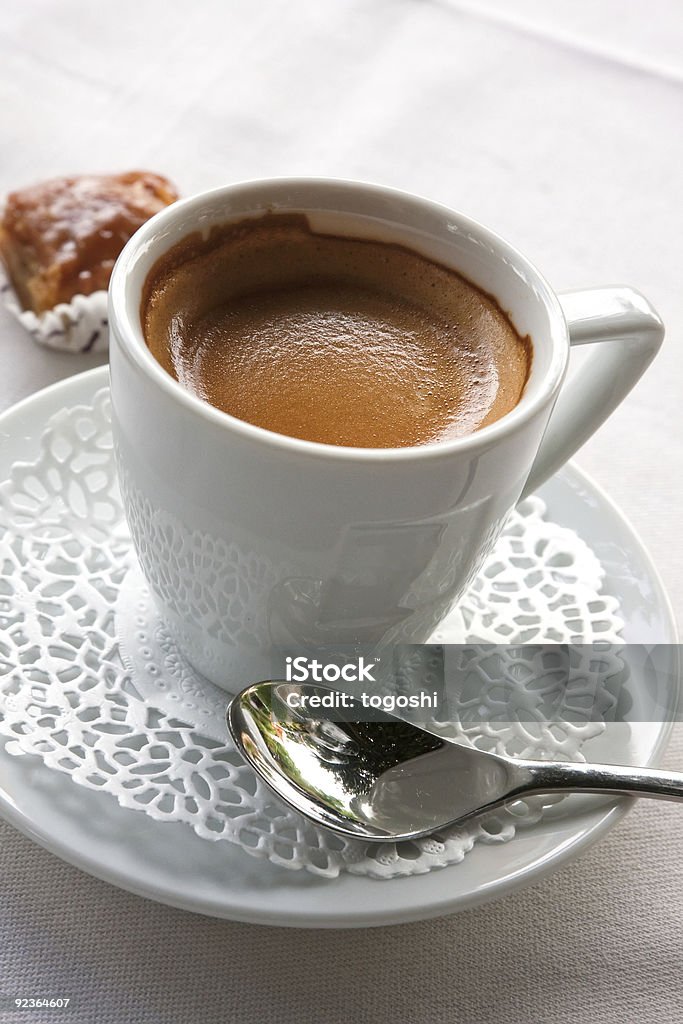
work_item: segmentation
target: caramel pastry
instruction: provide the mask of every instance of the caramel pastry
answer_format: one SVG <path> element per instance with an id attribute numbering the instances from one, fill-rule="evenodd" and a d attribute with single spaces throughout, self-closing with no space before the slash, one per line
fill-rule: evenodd
<path id="1" fill-rule="evenodd" d="M 145 221 L 178 198 L 177 190 L 166 178 L 150 172 L 135 171 L 117 175 L 88 175 L 55 179 L 9 194 L 0 226 L 0 253 L 16 293 L 24 308 L 41 314 L 61 303 L 69 303 L 75 295 L 88 295 L 107 288 L 114 263 L 126 242 Z"/>

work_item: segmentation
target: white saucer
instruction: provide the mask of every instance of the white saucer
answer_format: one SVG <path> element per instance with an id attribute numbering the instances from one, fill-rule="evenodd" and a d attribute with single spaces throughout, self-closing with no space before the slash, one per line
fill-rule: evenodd
<path id="1" fill-rule="evenodd" d="M 174 906 L 214 916 L 265 924 L 322 927 L 371 926 L 415 920 L 451 913 L 498 896 L 553 871 L 607 832 L 627 812 L 629 801 L 570 797 L 505 844 L 476 845 L 461 863 L 424 875 L 383 881 L 346 874 L 327 880 L 302 871 L 294 872 L 249 857 L 237 847 L 200 838 L 184 824 L 161 823 L 140 812 L 123 809 L 111 796 L 74 785 L 67 775 L 47 768 L 37 757 L 9 755 L 0 749 L 0 814 L 39 844 L 92 874 L 134 892 Z M 659 578 L 638 538 L 608 499 L 575 467 L 567 467 L 540 491 L 551 519 L 576 531 L 596 553 L 607 572 L 604 590 L 619 599 L 626 644 L 676 645 L 677 637 L 671 609 Z M 0 481 L 16 461 L 32 458 L 44 423 L 60 408 L 90 401 L 95 391 L 107 383 L 107 368 L 99 368 L 43 390 L 0 417 Z M 664 721 L 639 721 L 618 724 L 583 747 L 586 758 L 627 761 L 642 765 L 656 763 L 666 743 L 670 726 Z M 667 673 L 674 682 L 659 700 L 662 719 L 673 717 L 677 703 L 677 648 L 670 647 Z M 650 704 L 652 680 L 641 668 L 633 673 L 633 709 Z"/>

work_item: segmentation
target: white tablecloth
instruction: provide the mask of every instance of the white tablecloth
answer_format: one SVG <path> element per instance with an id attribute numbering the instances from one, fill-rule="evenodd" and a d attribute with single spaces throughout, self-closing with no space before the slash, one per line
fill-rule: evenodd
<path id="1" fill-rule="evenodd" d="M 617 413 L 583 449 L 578 460 L 619 503 L 642 535 L 680 612 L 683 607 L 683 503 L 681 241 L 683 17 L 679 0 L 576 0 L 570 5 L 531 0 L 265 0 L 261 2 L 128 0 L 106 5 L 67 0 L 4 4 L 0 34 L 0 192 L 60 173 L 148 167 L 168 174 L 186 194 L 235 180 L 291 173 L 361 178 L 406 188 L 462 209 L 518 244 L 560 289 L 621 281 L 639 286 L 659 308 L 669 337 L 657 362 Z M 347 1022 L 679 1021 L 682 1017 L 683 815 L 677 806 L 642 802 L 611 835 L 577 862 L 535 886 L 489 906 L 433 922 L 361 932 L 308 933 L 224 923 L 168 909 L 107 886 L 56 860 L 5 825 L 0 825 L 0 993 L 70 995 L 70 1010 L 6 1014 L 7 1020 L 167 1023 L 178 1021 Z M 99 358 L 51 354 L 37 348 L 0 308 L 0 409 L 46 384 L 95 364 Z M 667 762 L 683 768 L 683 737 L 678 731 Z"/>

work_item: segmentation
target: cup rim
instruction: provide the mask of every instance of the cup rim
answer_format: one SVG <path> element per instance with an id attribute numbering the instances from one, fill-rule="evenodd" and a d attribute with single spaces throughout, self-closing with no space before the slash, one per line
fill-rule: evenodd
<path id="1" fill-rule="evenodd" d="M 496 443 L 503 437 L 521 429 L 551 401 L 562 383 L 568 360 L 569 342 L 567 323 L 557 294 L 533 263 L 514 246 L 482 224 L 452 208 L 408 191 L 358 180 L 309 176 L 281 176 L 240 181 L 201 192 L 173 203 L 156 214 L 142 225 L 126 244 L 113 267 L 108 293 L 108 313 L 111 336 L 128 358 L 173 400 L 177 401 L 188 411 L 220 429 L 232 431 L 244 440 L 266 445 L 272 449 L 317 458 L 368 463 L 405 462 L 439 459 L 461 454 L 474 455 Z M 436 214 L 457 220 L 466 231 L 478 237 L 524 271 L 525 279 L 531 279 L 549 314 L 551 328 L 546 343 L 552 346 L 550 362 L 535 394 L 524 393 L 514 408 L 492 423 L 460 437 L 399 448 L 370 448 L 334 445 L 284 435 L 242 420 L 213 406 L 187 389 L 162 368 L 145 343 L 140 326 L 131 321 L 127 299 L 131 265 L 141 248 L 149 248 L 155 236 L 194 206 L 204 206 L 240 189 L 257 189 L 271 187 L 338 187 L 421 204 Z"/>

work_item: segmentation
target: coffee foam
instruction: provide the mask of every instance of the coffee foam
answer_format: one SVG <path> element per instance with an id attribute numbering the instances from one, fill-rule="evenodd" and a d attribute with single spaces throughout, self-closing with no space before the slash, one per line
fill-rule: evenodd
<path id="1" fill-rule="evenodd" d="M 157 361 L 184 386 L 224 412 L 279 433 L 330 444 L 365 447 L 402 447 L 449 439 L 473 432 L 510 411 L 520 399 L 530 368 L 530 344 L 519 336 L 495 301 L 456 273 L 400 246 L 315 233 L 303 215 L 272 214 L 214 230 L 206 242 L 194 235 L 173 249 L 154 266 L 145 286 L 142 307 L 144 338 Z"/>

